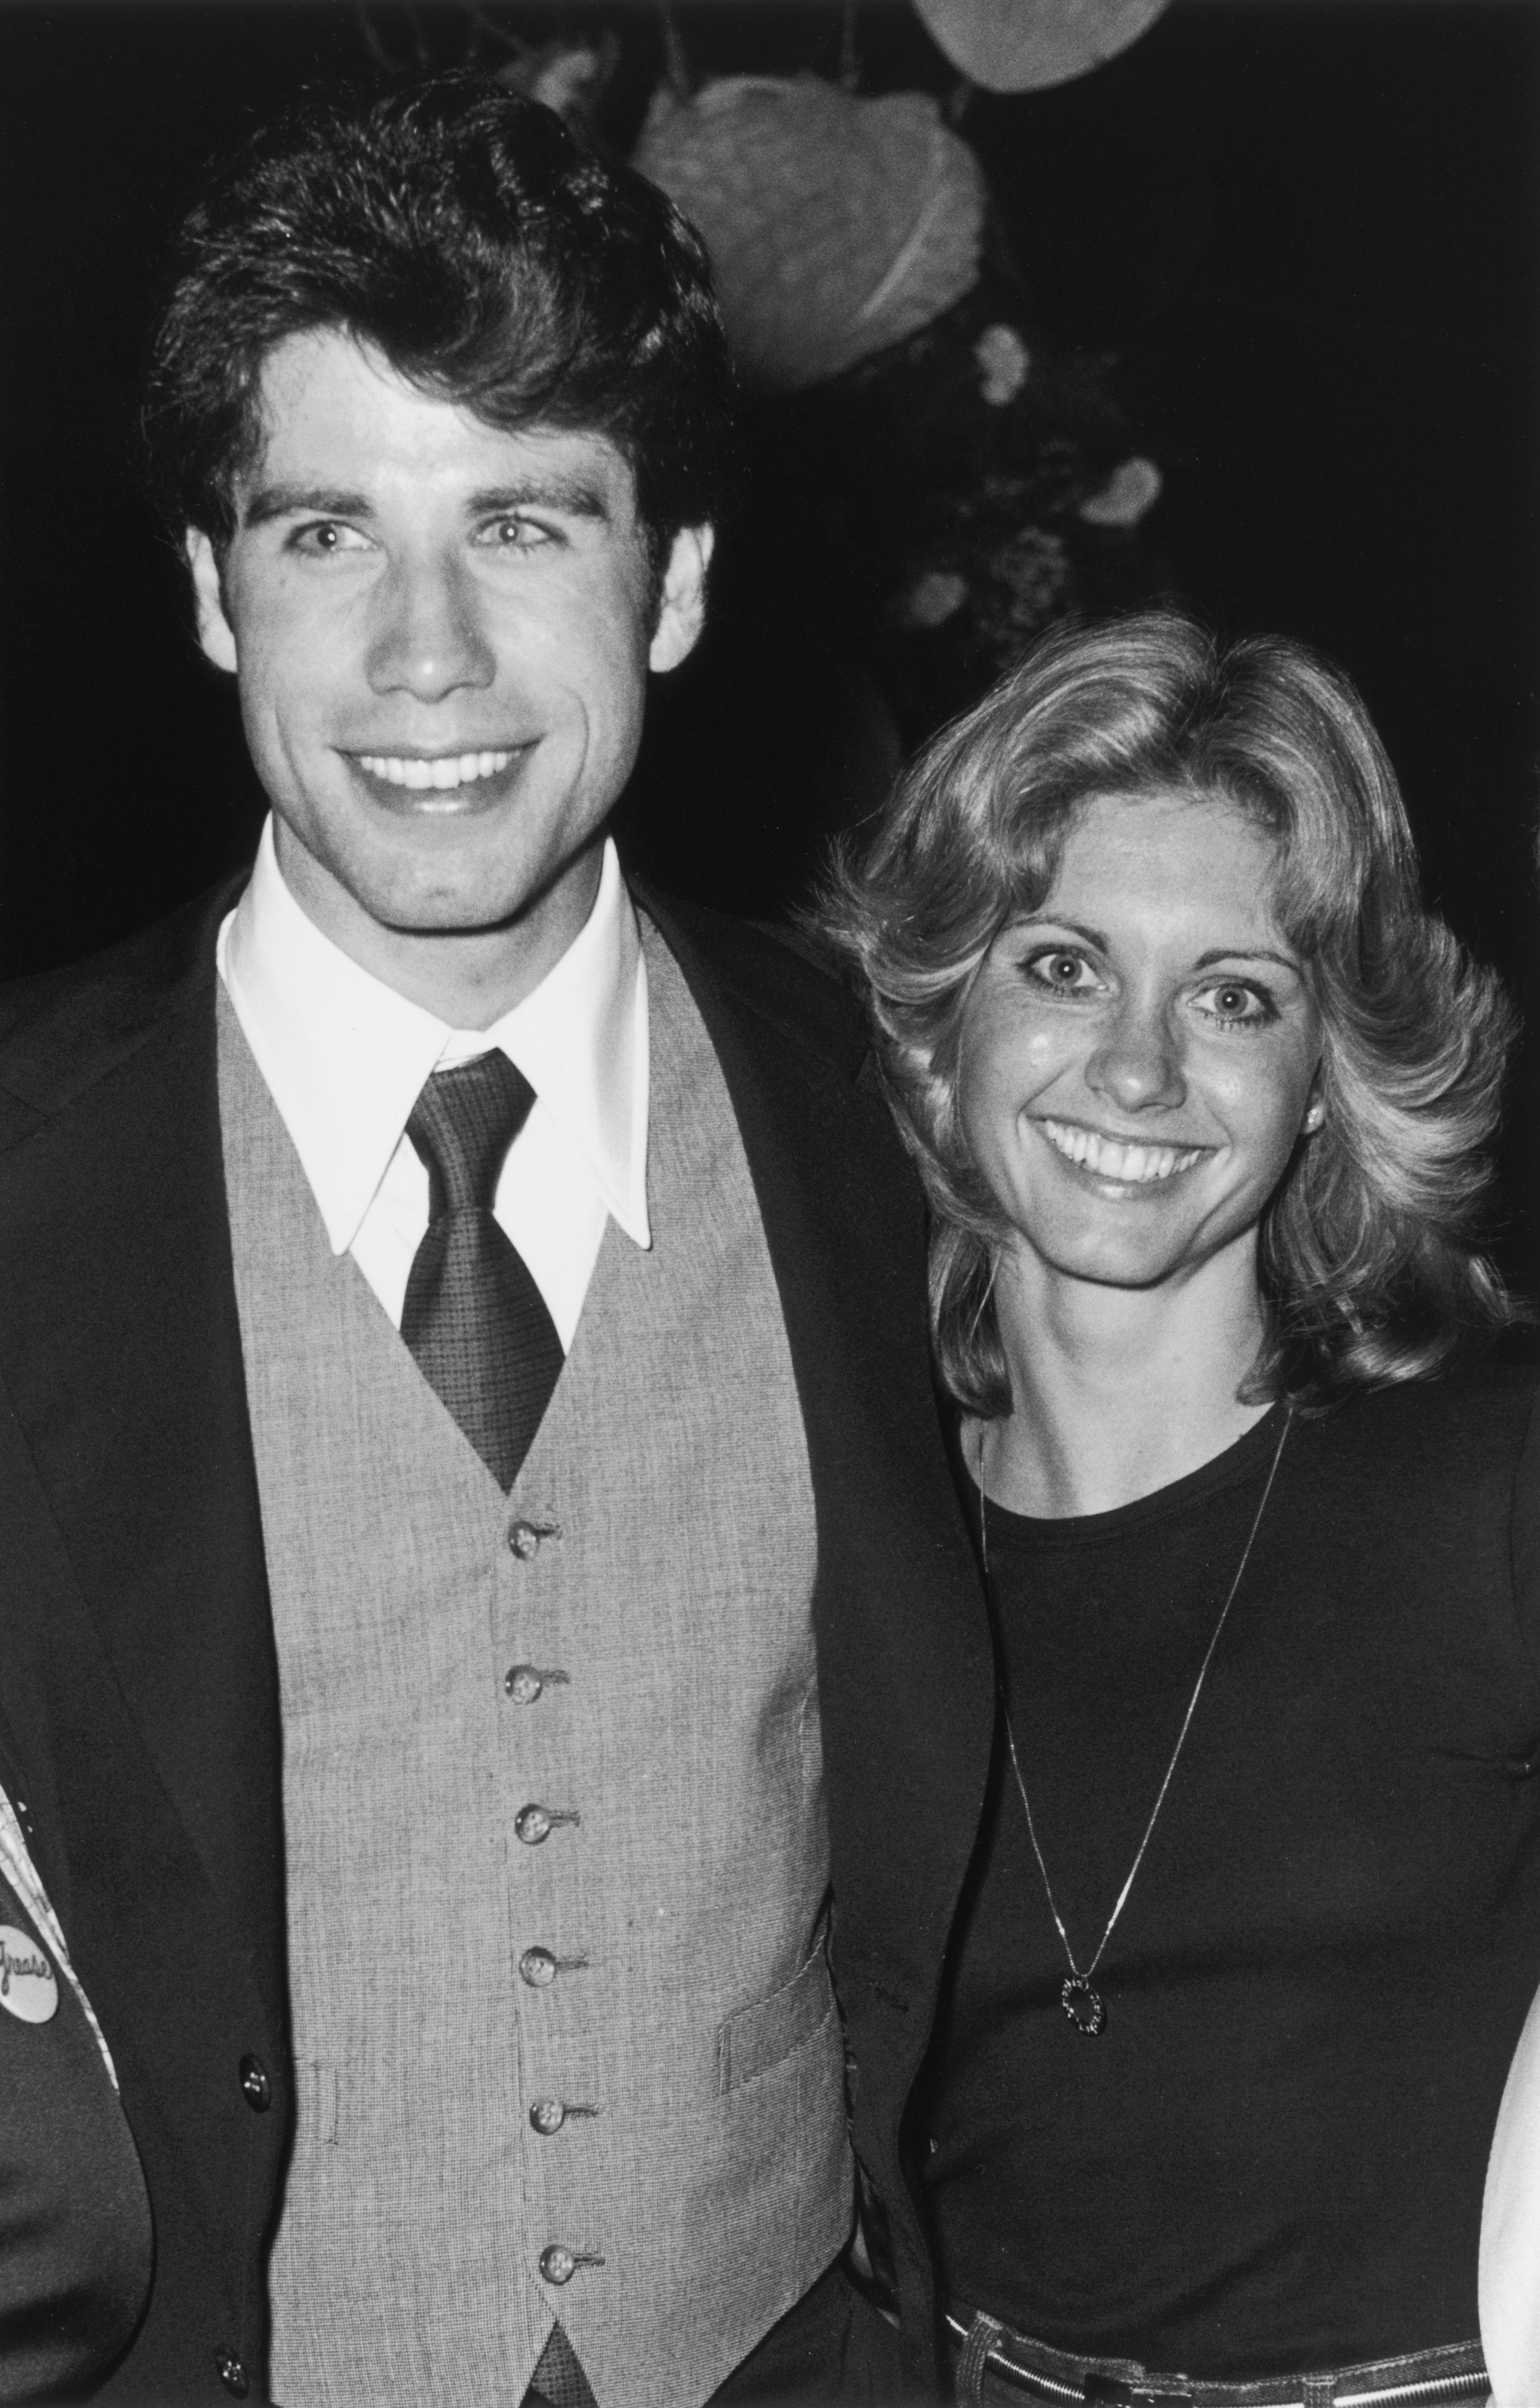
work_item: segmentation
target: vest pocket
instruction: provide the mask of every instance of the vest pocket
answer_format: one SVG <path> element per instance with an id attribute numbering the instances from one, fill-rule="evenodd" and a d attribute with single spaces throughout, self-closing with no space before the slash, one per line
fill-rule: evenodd
<path id="1" fill-rule="evenodd" d="M 794 1980 L 760 2001 L 733 2013 L 719 2028 L 716 2045 L 717 2096 L 725 2095 L 778 2066 L 816 2033 L 834 2011 L 833 1992 L 822 1939 Z"/>

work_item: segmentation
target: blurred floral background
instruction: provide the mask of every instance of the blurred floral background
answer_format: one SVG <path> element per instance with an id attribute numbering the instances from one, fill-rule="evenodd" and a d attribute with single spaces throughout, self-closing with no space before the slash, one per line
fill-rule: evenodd
<path id="1" fill-rule="evenodd" d="M 634 862 L 720 906 L 773 918 L 802 892 L 824 838 L 873 810 L 904 752 L 980 690 L 1052 616 L 1175 595 L 1227 630 L 1274 626 L 1318 643 L 1358 677 L 1403 775 L 1434 892 L 1465 935 L 1523 986 L 1540 961 L 1530 849 L 1536 797 L 1534 492 L 1540 11 L 1533 0 L 7 0 L 0 9 L 0 960 L 13 973 L 77 956 L 151 919 L 247 858 L 262 810 L 229 691 L 194 647 L 180 563 L 159 538 L 130 476 L 136 389 L 158 255 L 209 153 L 314 79 L 388 84 L 469 62 L 543 96 L 612 156 L 637 159 L 699 220 L 711 246 L 746 389 L 749 476 L 721 549 L 708 634 L 691 662 L 657 684 L 622 828 Z"/>
<path id="2" fill-rule="evenodd" d="M 741 910 L 775 912 L 799 896 L 826 837 L 875 809 L 907 751 L 976 697 L 1049 621 L 1069 612 L 1130 606 L 1172 588 L 1172 575 L 1142 531 L 1163 481 L 1119 395 L 1115 360 L 1052 324 L 972 130 L 980 99 L 1046 91 L 1095 73 L 1148 31 L 1168 0 L 914 0 L 914 7 L 758 9 L 617 6 L 540 11 L 507 1 L 448 12 L 366 0 L 359 26 L 378 71 L 392 80 L 447 64 L 475 64 L 558 109 L 583 138 L 661 183 L 705 236 L 746 402 L 747 471 L 741 513 L 722 534 L 710 639 L 678 706 L 667 695 L 625 818 L 632 853 L 673 886 Z M 724 810 L 723 759 L 734 756 L 731 807 Z"/>

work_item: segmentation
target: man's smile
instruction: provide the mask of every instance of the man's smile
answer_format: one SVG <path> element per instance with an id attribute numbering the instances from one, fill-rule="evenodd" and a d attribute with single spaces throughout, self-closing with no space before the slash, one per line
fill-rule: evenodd
<path id="1" fill-rule="evenodd" d="M 450 789 L 497 775 L 507 767 L 515 754 L 513 750 L 487 750 L 443 755 L 395 754 L 360 754 L 353 756 L 367 772 L 392 784 L 418 791 L 428 788 Z"/>
<path id="2" fill-rule="evenodd" d="M 1147 1187 L 1182 1176 L 1212 1157 L 1216 1149 L 1205 1146 L 1185 1147 L 1117 1137 L 1081 1124 L 1043 1116 L 1034 1122 L 1048 1142 L 1067 1163 L 1102 1184 L 1110 1182 L 1124 1186 Z"/>
<path id="3" fill-rule="evenodd" d="M 419 824 L 435 819 L 479 819 L 505 805 L 521 784 L 540 739 L 532 738 L 520 743 L 456 752 L 364 752 L 339 748 L 340 756 L 368 800 L 386 813 Z"/>

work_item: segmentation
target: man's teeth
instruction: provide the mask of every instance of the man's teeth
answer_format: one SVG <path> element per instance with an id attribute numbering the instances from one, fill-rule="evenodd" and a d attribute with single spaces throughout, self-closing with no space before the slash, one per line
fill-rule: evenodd
<path id="1" fill-rule="evenodd" d="M 1120 1141 L 1078 1125 L 1044 1119 L 1039 1124 L 1051 1143 L 1069 1160 L 1106 1178 L 1128 1183 L 1148 1183 L 1193 1168 L 1211 1149 L 1203 1148 L 1181 1150 L 1167 1146 Z"/>
<path id="2" fill-rule="evenodd" d="M 453 756 L 429 759 L 408 756 L 359 756 L 361 766 L 374 776 L 410 789 L 449 789 L 499 773 L 513 758 L 511 751 L 484 751 Z"/>

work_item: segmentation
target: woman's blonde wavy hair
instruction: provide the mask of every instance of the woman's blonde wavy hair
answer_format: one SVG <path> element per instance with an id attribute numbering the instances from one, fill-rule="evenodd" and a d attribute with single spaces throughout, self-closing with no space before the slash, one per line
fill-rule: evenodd
<path id="1" fill-rule="evenodd" d="M 986 1417 L 1010 1411 L 1011 1388 L 992 1301 L 993 1268 L 1007 1226 L 965 1143 L 957 1099 L 960 1031 L 973 981 L 1001 928 L 1044 904 L 1079 808 L 1093 796 L 1180 792 L 1233 805 L 1273 831 L 1278 843 L 1274 915 L 1305 966 L 1323 1024 L 1322 1127 L 1294 1156 L 1262 1219 L 1260 1262 L 1269 1335 L 1246 1392 L 1318 1410 L 1345 1393 L 1433 1374 L 1469 1333 L 1494 1331 L 1518 1314 L 1475 1241 L 1514 1014 L 1494 974 L 1474 962 L 1420 898 L 1416 852 L 1396 779 L 1359 695 L 1344 676 L 1296 642 L 1260 636 L 1223 647 L 1187 616 L 1158 611 L 1055 630 L 972 710 L 936 736 L 902 777 L 864 856 L 841 851 L 815 913 L 819 932 L 853 964 L 870 1009 L 885 1091 L 933 1207 L 930 1309 L 941 1376 L 963 1407 Z"/>

